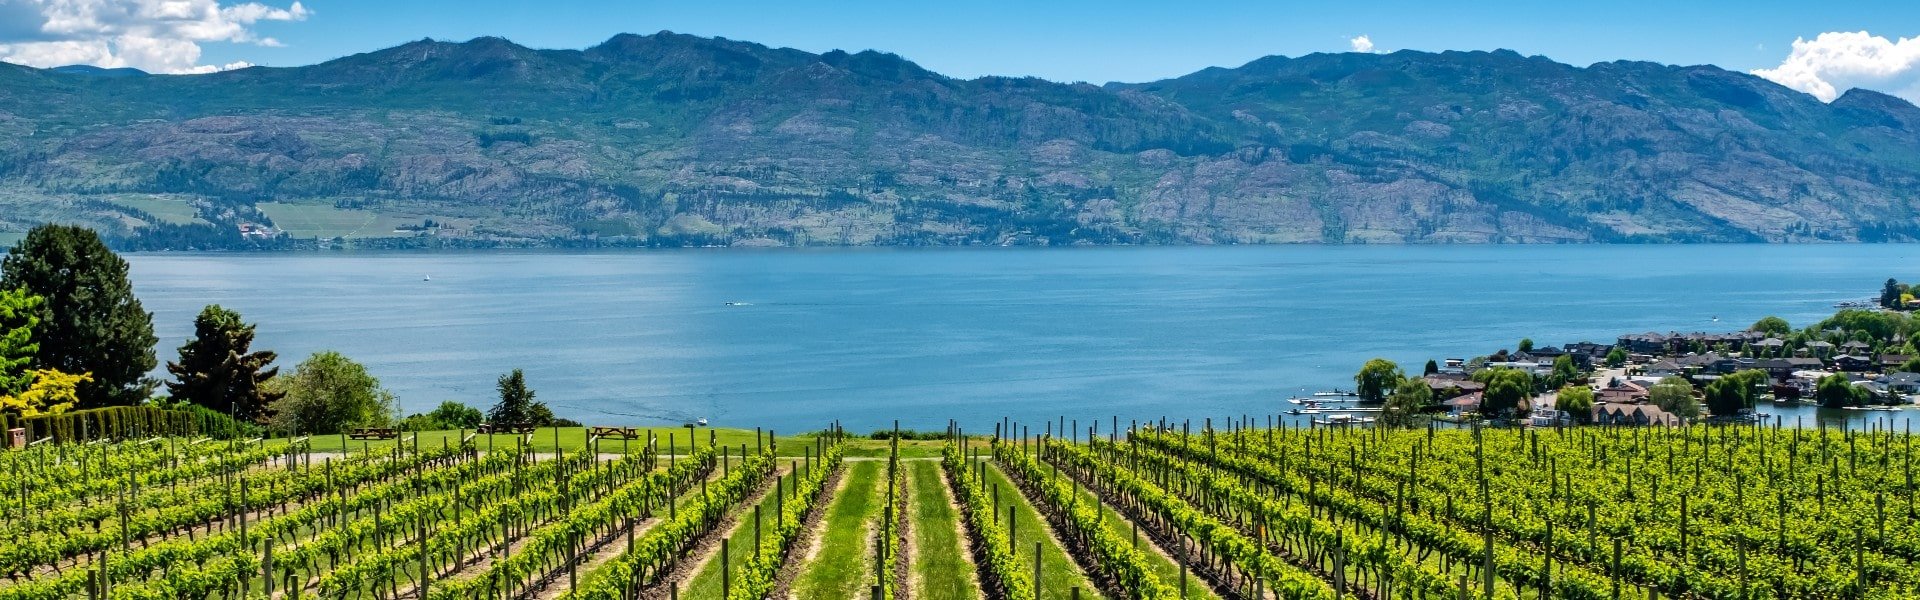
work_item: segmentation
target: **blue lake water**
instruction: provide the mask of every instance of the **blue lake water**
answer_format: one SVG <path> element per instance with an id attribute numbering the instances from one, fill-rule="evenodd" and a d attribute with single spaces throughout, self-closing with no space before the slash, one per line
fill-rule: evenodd
<path id="1" fill-rule="evenodd" d="M 256 347 L 277 350 L 286 369 L 314 351 L 332 348 L 366 364 L 412 413 L 451 399 L 484 408 L 492 404 L 494 378 L 512 368 L 525 368 L 529 382 L 556 413 L 592 423 L 671 424 L 706 416 L 718 425 L 814 430 L 834 418 L 859 432 L 891 424 L 938 429 L 953 417 L 977 430 L 1000 418 L 1194 418 L 1277 413 L 1288 395 L 1351 384 L 1351 375 L 1366 359 L 1381 355 L 1416 371 L 1426 359 L 1486 354 L 1529 336 L 1541 345 L 1610 340 L 1627 331 L 1736 331 L 1767 315 L 1781 315 L 1797 327 L 1830 315 L 1836 301 L 1869 298 L 1888 276 L 1913 276 L 1920 245 L 1803 245 L 1587 246 L 1311 246 L 1004 249 L 695 250 L 591 253 L 565 252 L 240 255 L 142 254 L 129 256 L 137 292 L 154 316 L 164 362 L 191 333 L 191 319 L 204 304 L 219 302 L 260 325 Z M 1777 412 L 1812 417 L 1811 408 Z"/>

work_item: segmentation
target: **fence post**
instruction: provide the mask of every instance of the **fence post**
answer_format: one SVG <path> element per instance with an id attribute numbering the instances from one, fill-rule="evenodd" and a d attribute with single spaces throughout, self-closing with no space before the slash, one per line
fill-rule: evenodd
<path id="1" fill-rule="evenodd" d="M 1040 600 L 1042 593 L 1042 577 L 1041 542 L 1036 541 L 1034 545 L 1034 582 L 1035 600 Z"/>

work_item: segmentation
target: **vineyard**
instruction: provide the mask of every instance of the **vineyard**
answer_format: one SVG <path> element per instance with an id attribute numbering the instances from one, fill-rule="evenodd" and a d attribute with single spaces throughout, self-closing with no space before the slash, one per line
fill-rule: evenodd
<path id="1" fill-rule="evenodd" d="M 150 438 L 39 445 L 0 455 L 0 600 L 196 600 L 287 599 L 392 600 L 883 599 L 1267 598 L 1295 600 L 1461 598 L 1904 598 L 1920 596 L 1920 543 L 1910 436 L 1903 432 L 1739 426 L 1669 428 L 1435 429 L 1290 428 L 1240 419 L 1220 422 L 1001 422 L 981 434 L 950 427 L 945 440 L 860 439 L 837 429 L 785 438 L 759 431 L 660 429 L 612 440 L 552 428 L 525 435 L 409 434 L 395 440 Z"/>

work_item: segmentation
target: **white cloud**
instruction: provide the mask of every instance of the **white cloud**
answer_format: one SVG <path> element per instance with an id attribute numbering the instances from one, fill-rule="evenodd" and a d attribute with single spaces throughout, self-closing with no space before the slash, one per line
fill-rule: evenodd
<path id="1" fill-rule="evenodd" d="M 258 36 L 252 26 L 266 21 L 301 21 L 313 14 L 297 0 L 284 9 L 255 2 L 222 5 L 221 0 L 0 0 L 0 60 L 37 67 L 87 64 L 110 68 L 131 67 L 158 73 L 200 73 L 252 66 L 242 61 L 217 66 L 200 64 L 202 43 L 221 42 L 276 47 L 282 44 L 275 38 Z"/>
<path id="2" fill-rule="evenodd" d="M 1896 40 L 1861 32 L 1824 32 L 1810 40 L 1802 38 L 1794 40 L 1790 55 L 1776 68 L 1753 70 L 1752 74 L 1830 102 L 1849 89 L 1858 87 L 1889 93 L 1920 104 L 1920 38 L 1900 38 Z"/>
<path id="3" fill-rule="evenodd" d="M 1371 53 L 1375 52 L 1375 46 L 1368 35 L 1363 34 L 1350 39 L 1349 41 L 1352 52 Z"/>

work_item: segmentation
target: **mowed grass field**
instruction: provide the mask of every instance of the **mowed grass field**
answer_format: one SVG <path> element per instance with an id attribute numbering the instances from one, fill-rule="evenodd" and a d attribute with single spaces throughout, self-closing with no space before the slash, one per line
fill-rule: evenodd
<path id="1" fill-rule="evenodd" d="M 418 220 L 386 215 L 371 211 L 338 208 L 325 204 L 262 202 L 256 206 L 293 238 L 372 238 L 405 236 L 394 232 L 396 226 L 409 223 L 417 223 Z"/>
<path id="2" fill-rule="evenodd" d="M 869 538 L 885 505 L 884 495 L 886 463 L 878 461 L 848 463 L 843 485 L 827 507 L 817 543 L 818 551 L 804 561 L 792 594 L 799 598 L 857 598 L 874 583 L 872 546 Z M 800 551 L 811 552 L 804 545 Z"/>
<path id="3" fill-rule="evenodd" d="M 526 442 L 537 452 L 578 449 L 588 442 L 587 429 L 582 427 L 538 428 L 527 438 L 512 434 L 478 435 L 471 430 L 450 430 L 402 433 L 398 438 L 390 440 L 355 440 L 344 434 L 310 436 L 311 451 L 326 453 L 384 451 L 404 442 L 409 448 L 416 443 L 423 449 L 457 444 L 465 436 L 472 436 L 478 449 L 507 448 Z M 764 438 L 764 434 L 746 429 L 695 427 L 636 427 L 640 438 L 632 441 L 601 439 L 597 441 L 599 452 L 612 454 L 642 450 L 647 434 L 660 438 L 663 452 L 684 455 L 690 452 L 689 439 L 703 445 L 714 443 L 727 447 L 735 457 L 744 443 L 750 451 L 757 449 L 756 437 Z M 779 456 L 799 457 L 812 448 L 817 432 L 802 432 L 795 435 L 780 433 L 774 441 Z M 887 456 L 889 442 L 883 440 L 851 438 L 846 441 L 846 457 L 868 459 Z M 899 445 L 902 458 L 931 458 L 939 456 L 945 442 L 929 440 L 905 440 Z"/>
<path id="4" fill-rule="evenodd" d="M 908 468 L 911 488 L 911 506 L 908 517 L 913 522 L 914 550 L 910 566 L 914 597 L 926 600 L 969 600 L 983 596 L 973 576 L 974 568 L 969 556 L 962 550 L 960 517 L 943 482 L 944 475 L 939 463 L 930 461 L 902 462 L 903 468 Z"/>

